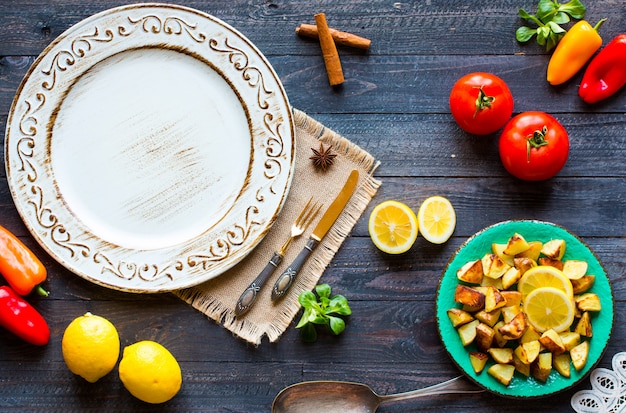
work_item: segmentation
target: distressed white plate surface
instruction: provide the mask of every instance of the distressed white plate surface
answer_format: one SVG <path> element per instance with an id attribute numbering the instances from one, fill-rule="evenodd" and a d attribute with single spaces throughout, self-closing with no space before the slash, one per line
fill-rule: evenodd
<path id="1" fill-rule="evenodd" d="M 221 20 L 192 9 L 172 5 L 136 4 L 107 10 L 78 23 L 55 40 L 34 63 L 17 92 L 8 120 L 5 141 L 5 158 L 8 181 L 18 211 L 37 240 L 61 264 L 86 279 L 111 288 L 136 292 L 160 292 L 192 286 L 220 275 L 243 258 L 263 239 L 285 201 L 293 173 L 295 150 L 295 131 L 286 93 L 270 64 L 249 40 Z"/>

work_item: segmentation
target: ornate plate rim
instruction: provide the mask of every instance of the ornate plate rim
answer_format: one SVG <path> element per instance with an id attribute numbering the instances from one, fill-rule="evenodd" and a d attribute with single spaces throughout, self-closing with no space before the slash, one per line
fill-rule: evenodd
<path id="1" fill-rule="evenodd" d="M 510 220 L 494 224 L 479 231 L 467 239 L 450 258 L 443 272 L 437 290 L 435 305 L 436 318 L 438 331 L 442 344 L 453 362 L 466 376 L 480 386 L 493 393 L 506 397 L 518 399 L 526 399 L 544 397 L 570 389 L 581 382 L 599 362 L 607 348 L 614 324 L 615 307 L 611 283 L 605 268 L 593 250 L 580 238 L 563 227 L 553 223 L 536 220 Z M 587 257 L 590 261 L 590 270 L 595 268 L 596 282 L 591 291 L 601 290 L 610 294 L 600 296 L 603 308 L 602 318 L 600 337 L 595 331 L 590 346 L 589 358 L 584 368 L 579 372 L 572 368 L 572 377 L 568 379 L 561 377 L 554 369 L 545 385 L 530 378 L 525 382 L 506 387 L 498 382 L 484 371 L 480 375 L 474 372 L 469 361 L 468 350 L 463 347 L 446 313 L 453 301 L 453 293 L 443 294 L 442 289 L 457 284 L 456 271 L 460 263 L 456 262 L 468 245 L 477 242 L 485 242 L 483 238 L 495 233 L 502 237 L 506 236 L 500 232 L 506 229 L 506 234 L 519 231 L 524 237 L 524 232 L 529 231 L 528 227 L 556 233 L 558 237 L 565 237 L 567 242 L 576 241 L 576 250 L 581 250 L 587 253 Z M 490 238 L 487 243 L 507 241 Z M 544 241 L 542 236 L 535 238 Z M 566 248 L 565 258 L 569 256 Z M 530 234 L 527 239 L 532 240 Z"/>
<path id="2" fill-rule="evenodd" d="M 282 209 L 291 185 L 295 163 L 295 124 L 286 93 L 280 80 L 269 62 L 250 40 L 238 31 L 214 16 L 188 7 L 167 4 L 141 3 L 112 8 L 93 15 L 75 24 L 54 40 L 33 63 L 18 88 L 8 116 L 5 137 L 5 165 L 10 191 L 22 220 L 38 242 L 55 260 L 74 273 L 96 284 L 123 291 L 142 293 L 164 292 L 193 286 L 218 276 L 236 264 L 254 249 L 267 233 Z M 125 51 L 138 43 L 143 47 L 180 51 L 186 55 L 203 59 L 227 81 L 244 106 L 252 141 L 262 141 L 258 148 L 253 148 L 248 173 L 238 201 L 247 201 L 245 211 L 215 233 L 208 230 L 199 236 L 174 246 L 146 251 L 117 246 L 101 239 L 84 227 L 78 231 L 71 221 L 72 215 L 48 180 L 54 180 L 44 166 L 46 136 L 49 132 L 56 94 L 67 93 L 64 76 L 77 78 L 88 69 L 71 74 L 75 62 L 92 59 L 90 67 L 120 51 Z M 133 43 L 125 40 L 136 35 Z M 251 115 L 248 106 L 255 106 Z"/>

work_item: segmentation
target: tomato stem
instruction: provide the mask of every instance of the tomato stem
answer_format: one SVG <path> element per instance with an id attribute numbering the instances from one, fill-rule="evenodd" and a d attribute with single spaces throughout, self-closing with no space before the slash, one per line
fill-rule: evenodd
<path id="1" fill-rule="evenodd" d="M 546 141 L 545 137 L 548 131 L 547 126 L 544 125 L 541 130 L 535 130 L 532 135 L 527 138 L 527 163 L 530 163 L 530 156 L 531 148 L 537 149 L 543 146 L 548 145 L 548 141 Z"/>
<path id="2" fill-rule="evenodd" d="M 476 109 L 472 118 L 476 118 L 477 114 L 482 110 L 491 107 L 492 103 L 496 100 L 495 96 L 489 96 L 483 91 L 483 87 L 480 86 L 478 95 L 475 104 Z"/>

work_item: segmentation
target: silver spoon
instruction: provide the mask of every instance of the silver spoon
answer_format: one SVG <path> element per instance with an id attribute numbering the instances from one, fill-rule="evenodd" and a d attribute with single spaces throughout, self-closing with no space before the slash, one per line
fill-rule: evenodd
<path id="1" fill-rule="evenodd" d="M 486 391 L 460 376 L 445 382 L 417 390 L 403 393 L 379 396 L 368 385 L 356 383 L 337 381 L 313 381 L 294 384 L 282 390 L 274 399 L 271 413 L 309 413 L 314 412 L 337 413 L 374 413 L 382 403 L 404 400 L 433 395 L 457 393 L 478 393 Z"/>

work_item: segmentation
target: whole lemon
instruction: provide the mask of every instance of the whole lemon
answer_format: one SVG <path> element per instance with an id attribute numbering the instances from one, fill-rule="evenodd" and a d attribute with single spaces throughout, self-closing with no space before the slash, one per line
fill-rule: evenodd
<path id="1" fill-rule="evenodd" d="M 62 338 L 62 351 L 65 362 L 71 372 L 82 377 L 89 382 L 93 383 L 112 371 L 118 361 L 120 350 L 120 342 L 118 333 L 114 325 L 105 318 L 88 312 L 74 319 L 67 327 Z"/>
<path id="2" fill-rule="evenodd" d="M 146 340 L 135 343 L 124 348 L 122 359 L 119 365 L 119 376 L 126 389 L 135 397 L 145 402 L 154 404 L 163 403 L 174 397 L 180 389 L 182 382 L 182 376 L 180 367 L 174 356 L 162 345 L 153 341 Z"/>

